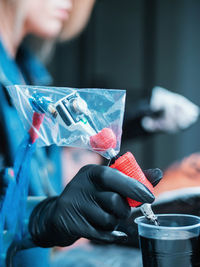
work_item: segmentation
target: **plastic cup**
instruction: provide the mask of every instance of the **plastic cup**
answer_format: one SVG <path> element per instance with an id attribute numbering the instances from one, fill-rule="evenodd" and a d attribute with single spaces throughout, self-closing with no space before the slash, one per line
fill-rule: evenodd
<path id="1" fill-rule="evenodd" d="M 143 216 L 135 219 L 135 221 L 138 225 L 139 238 L 141 251 L 142 251 L 143 267 L 187 267 L 200 266 L 200 217 L 195 216 L 191 215 L 179 214 L 160 214 L 162 215 L 157 215 L 158 217 L 159 226 L 154 225 L 150 222 Z"/>

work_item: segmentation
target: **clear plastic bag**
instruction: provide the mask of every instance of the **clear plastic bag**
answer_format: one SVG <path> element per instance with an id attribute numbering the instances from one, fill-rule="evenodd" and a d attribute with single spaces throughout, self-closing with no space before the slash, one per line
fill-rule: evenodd
<path id="1" fill-rule="evenodd" d="M 21 85 L 14 85 L 7 88 L 10 94 L 21 119 L 27 131 L 32 127 L 32 120 L 34 112 L 36 112 L 44 114 L 44 119 L 39 131 L 34 128 L 39 137 L 37 146 L 47 146 L 54 144 L 61 146 L 81 147 L 95 151 L 108 159 L 118 154 L 120 147 L 122 130 L 122 126 L 125 104 L 125 90 L 99 89 L 80 89 L 53 87 L 48 87 Z"/>

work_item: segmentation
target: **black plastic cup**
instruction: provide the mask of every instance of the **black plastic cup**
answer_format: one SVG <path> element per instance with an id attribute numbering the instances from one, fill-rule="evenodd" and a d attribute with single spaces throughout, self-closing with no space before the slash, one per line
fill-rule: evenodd
<path id="1" fill-rule="evenodd" d="M 200 217 L 195 216 L 191 215 L 177 214 L 160 214 L 162 215 L 157 215 L 160 226 L 154 225 L 150 222 L 143 216 L 134 220 L 138 225 L 139 238 L 140 242 L 140 247 L 142 252 L 143 266 L 146 267 L 200 267 Z"/>

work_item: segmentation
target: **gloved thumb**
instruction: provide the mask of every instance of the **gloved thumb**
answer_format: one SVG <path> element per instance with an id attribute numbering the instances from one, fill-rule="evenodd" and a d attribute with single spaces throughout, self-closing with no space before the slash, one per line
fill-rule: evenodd
<path id="1" fill-rule="evenodd" d="M 155 169 L 151 169 L 143 170 L 143 172 L 145 176 L 150 182 L 154 187 L 159 183 L 163 176 L 163 172 L 158 168 L 153 168 Z"/>

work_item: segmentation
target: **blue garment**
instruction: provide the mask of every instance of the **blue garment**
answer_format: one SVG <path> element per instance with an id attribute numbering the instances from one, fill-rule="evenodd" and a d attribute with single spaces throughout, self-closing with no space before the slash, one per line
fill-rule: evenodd
<path id="1" fill-rule="evenodd" d="M 4 132 L 7 144 L 7 153 L 9 157 L 5 160 L 5 165 L 13 165 L 15 154 L 20 143 L 25 135 L 25 131 L 21 121 L 15 109 L 9 101 L 5 86 L 13 84 L 24 84 L 26 79 L 29 84 L 48 85 L 51 81 L 51 77 L 42 65 L 26 48 L 20 48 L 17 57 L 17 62 L 16 62 L 8 56 L 1 42 L 0 43 L 0 97 L 1 101 L 0 112 L 0 117 L 3 129 L 0 130 Z M 31 195 L 42 195 L 47 194 L 48 189 L 41 189 L 45 183 L 45 179 L 44 176 L 48 175 L 47 171 L 49 163 L 53 165 L 49 168 L 51 171 L 51 180 L 55 180 L 55 174 L 58 175 L 58 170 L 60 170 L 60 165 L 55 164 L 55 161 L 51 161 L 51 157 L 55 160 L 59 155 L 59 148 L 53 147 L 48 148 L 48 154 L 46 149 L 37 149 L 36 155 L 32 161 L 32 169 L 35 170 L 29 173 L 35 177 L 30 179 L 31 183 L 30 191 Z M 56 190 L 58 194 L 61 190 L 61 183 L 56 182 Z M 35 182 L 37 186 L 33 186 Z"/>
<path id="2" fill-rule="evenodd" d="M 26 133 L 15 109 L 12 104 L 5 87 L 9 85 L 15 84 L 48 85 L 51 81 L 51 77 L 43 66 L 36 57 L 31 54 L 24 46 L 19 49 L 15 62 L 12 58 L 11 59 L 4 48 L 2 43 L 0 41 L 0 99 L 1 103 L 0 108 L 0 118 L 1 136 L 0 140 L 1 144 L 1 165 L 8 166 L 13 166 L 16 151 L 18 146 L 22 140 Z M 53 195 L 61 192 L 61 176 L 60 153 L 59 148 L 55 147 L 48 148 L 48 154 L 46 149 L 37 149 L 31 161 L 31 169 L 29 173 L 30 185 L 29 191 L 30 195 L 38 196 L 47 195 Z M 20 252 L 16 257 L 15 267 L 32 266 L 33 259 L 38 259 L 34 263 L 34 267 L 38 266 L 43 267 L 49 266 L 48 262 L 49 254 L 49 249 L 36 248 Z M 48 166 L 50 166 L 50 171 L 48 173 Z"/>

